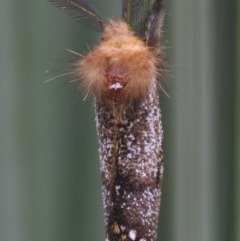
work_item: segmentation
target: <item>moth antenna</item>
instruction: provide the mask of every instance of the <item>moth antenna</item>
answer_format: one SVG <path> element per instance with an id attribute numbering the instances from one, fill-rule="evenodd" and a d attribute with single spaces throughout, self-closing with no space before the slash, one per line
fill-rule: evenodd
<path id="1" fill-rule="evenodd" d="M 160 48 L 161 33 L 163 25 L 164 19 L 163 4 L 163 0 L 155 0 L 153 4 L 152 10 L 147 21 L 146 26 L 145 36 L 145 40 L 148 46 L 153 47 L 156 49 Z"/>
<path id="2" fill-rule="evenodd" d="M 102 32 L 104 27 L 104 22 L 94 7 L 88 2 L 84 0 L 50 0 L 48 1 L 63 12 L 69 15 L 82 24 L 82 25 L 87 27 L 91 30 L 93 30 L 98 32 Z"/>
<path id="3" fill-rule="evenodd" d="M 151 12 L 152 4 L 153 0 L 122 0 L 122 18 L 129 26 L 134 33 L 138 36 L 143 39 L 144 38 L 146 22 Z"/>
<path id="4" fill-rule="evenodd" d="M 53 80 L 66 76 L 76 74 L 76 72 L 74 71 L 70 72 L 69 72 L 57 75 L 44 81 L 44 83 L 47 83 Z"/>

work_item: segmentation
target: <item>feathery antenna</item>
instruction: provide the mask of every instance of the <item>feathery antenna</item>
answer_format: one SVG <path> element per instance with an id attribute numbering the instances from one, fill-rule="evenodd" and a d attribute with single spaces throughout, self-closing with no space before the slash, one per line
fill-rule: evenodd
<path id="1" fill-rule="evenodd" d="M 49 0 L 50 4 L 51 3 L 58 8 L 63 12 L 69 15 L 79 22 L 84 26 L 88 27 L 90 29 L 98 32 L 102 32 L 104 27 L 104 22 L 103 20 L 93 6 L 88 2 L 84 0 Z"/>

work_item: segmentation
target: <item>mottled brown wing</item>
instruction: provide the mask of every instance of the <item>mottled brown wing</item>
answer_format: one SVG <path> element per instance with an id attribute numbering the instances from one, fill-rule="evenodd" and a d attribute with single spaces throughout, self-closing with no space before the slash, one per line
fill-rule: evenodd
<path id="1" fill-rule="evenodd" d="M 88 2 L 84 0 L 49 0 L 50 4 L 51 3 L 63 12 L 69 15 L 79 22 L 84 26 L 88 27 L 91 30 L 102 32 L 103 31 L 104 23 L 103 19 L 100 16 L 92 5 Z"/>

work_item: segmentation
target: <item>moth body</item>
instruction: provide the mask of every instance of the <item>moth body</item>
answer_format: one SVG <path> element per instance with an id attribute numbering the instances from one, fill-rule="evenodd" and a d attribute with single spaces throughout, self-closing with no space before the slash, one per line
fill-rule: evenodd
<path id="1" fill-rule="evenodd" d="M 91 4 L 86 0 L 48 0 L 62 11 L 65 12 L 90 29 L 102 32 L 102 42 L 76 63 L 76 70 L 80 84 L 84 86 L 87 92 L 92 92 L 95 97 L 96 122 L 99 147 L 99 158 L 102 181 L 102 191 L 106 232 L 106 241 L 156 241 L 158 217 L 162 192 L 163 166 L 162 140 L 163 134 L 159 104 L 158 81 L 162 79 L 162 70 L 164 66 L 163 53 L 164 48 L 161 42 L 161 28 L 163 24 L 164 15 L 162 5 L 163 0 L 122 0 L 122 20 L 112 20 L 107 23 L 103 20 Z"/>

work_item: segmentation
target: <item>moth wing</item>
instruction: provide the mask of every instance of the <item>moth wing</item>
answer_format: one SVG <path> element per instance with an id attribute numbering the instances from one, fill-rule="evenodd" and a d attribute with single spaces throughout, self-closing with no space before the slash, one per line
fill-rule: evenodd
<path id="1" fill-rule="evenodd" d="M 79 22 L 84 26 L 88 27 L 90 29 L 95 31 L 102 32 L 103 31 L 104 23 L 103 19 L 100 16 L 92 5 L 88 2 L 84 0 L 49 0 L 50 4 L 51 3 L 63 12 L 69 15 Z"/>

